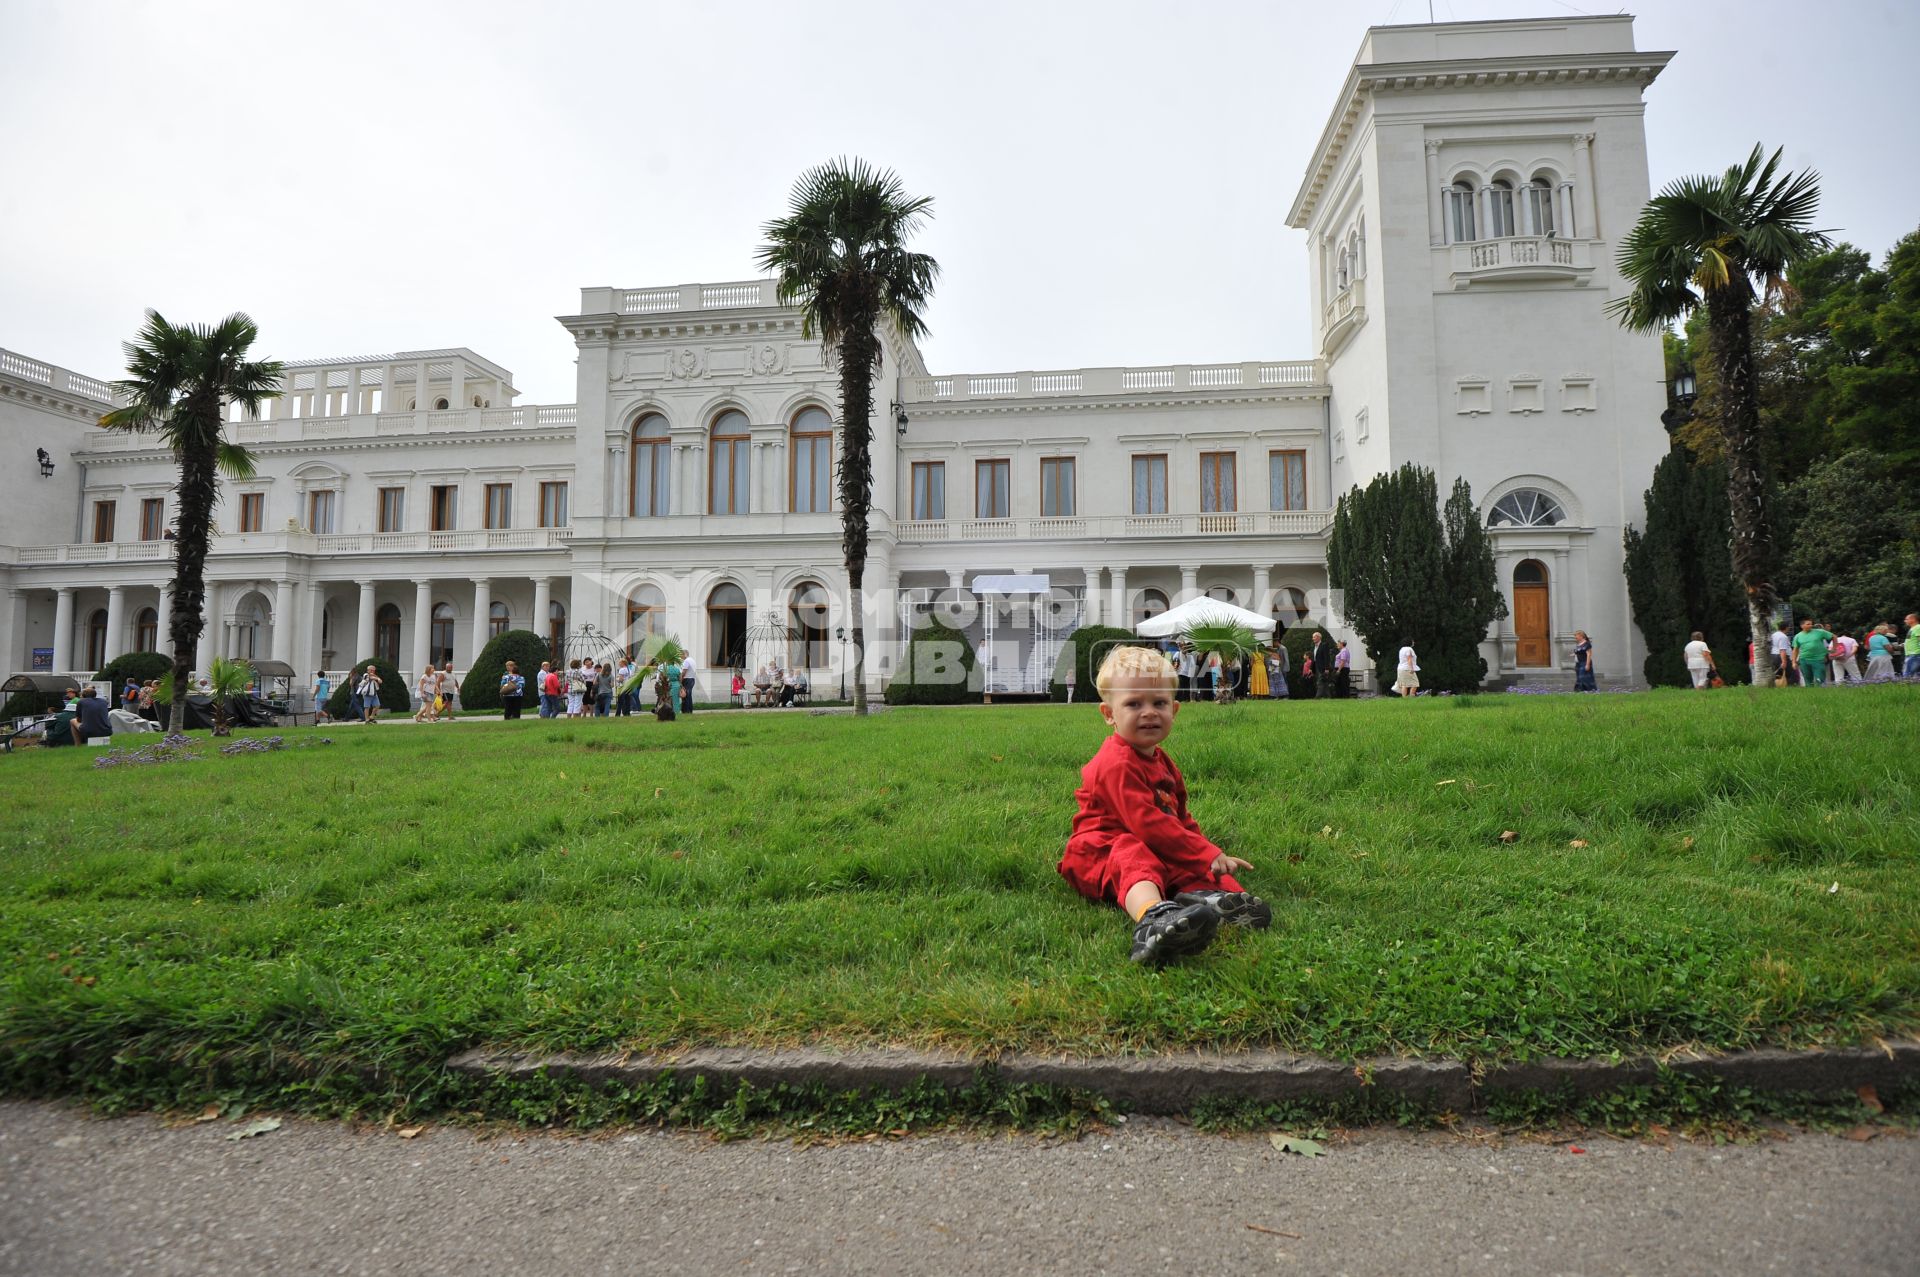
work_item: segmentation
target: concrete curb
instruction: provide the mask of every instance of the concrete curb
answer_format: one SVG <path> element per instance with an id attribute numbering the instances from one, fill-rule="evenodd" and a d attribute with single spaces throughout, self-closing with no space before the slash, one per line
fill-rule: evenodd
<path id="1" fill-rule="evenodd" d="M 482 1048 L 449 1059 L 449 1070 L 474 1077 L 524 1079 L 542 1074 L 574 1077 L 595 1085 L 652 1081 L 664 1073 L 730 1087 L 746 1081 L 757 1087 L 821 1085 L 832 1091 L 897 1092 L 923 1080 L 954 1090 L 971 1086 L 987 1068 L 1008 1085 L 1069 1087 L 1096 1093 L 1139 1113 L 1182 1114 L 1203 1098 L 1270 1102 L 1349 1095 L 1365 1089 L 1459 1112 L 1479 1111 L 1496 1091 L 1570 1091 L 1581 1096 L 1655 1081 L 1662 1062 L 1654 1060 L 1551 1059 L 1478 1068 L 1460 1061 L 1383 1057 L 1351 1064 L 1278 1052 L 1184 1053 L 1161 1056 L 1086 1058 L 1008 1055 L 988 1060 L 952 1054 L 897 1049 L 839 1052 L 816 1049 L 768 1050 L 700 1048 L 669 1055 L 516 1053 Z M 1842 1093 L 1868 1084 L 1881 1089 L 1920 1082 L 1920 1041 L 1902 1041 L 1887 1046 L 1801 1052 L 1767 1049 L 1718 1055 L 1678 1055 L 1663 1062 L 1673 1072 L 1767 1092 Z"/>

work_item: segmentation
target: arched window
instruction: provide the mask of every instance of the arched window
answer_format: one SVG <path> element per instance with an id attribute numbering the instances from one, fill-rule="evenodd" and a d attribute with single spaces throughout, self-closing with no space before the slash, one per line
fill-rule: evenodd
<path id="1" fill-rule="evenodd" d="M 435 398 L 434 407 L 435 410 L 445 410 L 449 408 L 449 402 L 447 398 L 443 397 Z"/>
<path id="2" fill-rule="evenodd" d="M 794 637 L 790 659 L 797 669 L 820 669 L 830 664 L 828 643 L 830 607 L 827 591 L 816 582 L 803 582 L 792 590 L 789 606 L 789 626 Z"/>
<path id="3" fill-rule="evenodd" d="M 1557 501 L 1545 492 L 1523 487 L 1503 496 L 1490 510 L 1487 521 L 1488 527 L 1546 527 L 1557 526 L 1565 521 L 1566 514 Z"/>
<path id="4" fill-rule="evenodd" d="M 1305 620 L 1308 615 L 1308 601 L 1304 591 L 1296 587 L 1283 587 L 1276 592 L 1271 614 L 1280 628 L 1290 628 Z"/>
<path id="5" fill-rule="evenodd" d="M 550 601 L 548 621 L 549 645 L 552 660 L 559 662 L 564 654 L 567 629 L 567 614 L 565 606 L 557 600 Z"/>
<path id="6" fill-rule="evenodd" d="M 729 668 L 744 665 L 746 640 L 746 597 L 739 586 L 729 582 L 715 587 L 706 603 L 710 638 L 707 663 L 710 668 Z"/>
<path id="7" fill-rule="evenodd" d="M 791 510 L 795 513 L 824 513 L 830 510 L 830 480 L 832 465 L 831 423 L 828 414 L 817 406 L 801 410 L 794 420 L 791 429 L 791 473 L 790 482 Z"/>
<path id="8" fill-rule="evenodd" d="M 1522 562 L 1515 567 L 1512 581 L 1517 585 L 1547 585 L 1547 575 L 1544 565 L 1536 560 L 1529 559 Z"/>
<path id="9" fill-rule="evenodd" d="M 511 628 L 510 610 L 505 602 L 495 601 L 490 604 L 489 610 L 488 631 L 490 639 L 505 633 Z"/>
<path id="10" fill-rule="evenodd" d="M 87 623 L 87 654 L 85 665 L 90 670 L 99 670 L 106 662 L 105 653 L 107 634 L 107 613 L 103 610 L 96 610 L 89 615 Z"/>
<path id="11" fill-rule="evenodd" d="M 730 409 L 715 419 L 711 431 L 709 513 L 719 515 L 746 514 L 750 511 L 749 492 L 750 467 L 748 461 L 750 444 L 749 423 L 745 413 Z"/>
<path id="12" fill-rule="evenodd" d="M 1447 191 L 1447 220 L 1451 242 L 1458 243 L 1470 242 L 1476 239 L 1474 188 L 1470 180 L 1463 178 L 1456 181 Z"/>
<path id="13" fill-rule="evenodd" d="M 1139 591 L 1133 613 L 1133 624 L 1135 628 L 1141 623 L 1168 610 L 1170 605 L 1168 597 L 1162 590 L 1150 588 Z"/>
<path id="14" fill-rule="evenodd" d="M 1354 248 L 1354 261 L 1353 265 L 1355 278 L 1363 278 L 1366 274 L 1366 241 L 1364 217 L 1360 217 L 1353 242 Z"/>
<path id="15" fill-rule="evenodd" d="M 396 604 L 388 603 L 380 606 L 376 613 L 375 636 L 375 657 L 393 666 L 399 664 L 401 624 L 401 612 Z"/>
<path id="16" fill-rule="evenodd" d="M 643 517 L 667 515 L 670 511 L 670 471 L 671 449 L 665 416 L 655 413 L 642 416 L 636 423 L 632 432 L 630 487 L 630 515 Z"/>
<path id="17" fill-rule="evenodd" d="M 635 590 L 629 601 L 628 608 L 629 644 L 638 647 L 645 647 L 646 640 L 663 634 L 665 627 L 665 601 L 663 592 L 656 586 L 644 583 Z"/>
<path id="18" fill-rule="evenodd" d="M 1516 232 L 1514 194 L 1512 184 L 1505 179 L 1496 179 L 1491 185 L 1488 194 L 1488 210 L 1489 236 L 1493 238 L 1513 236 Z"/>
<path id="19" fill-rule="evenodd" d="M 1552 185 L 1548 178 L 1543 176 L 1532 179 L 1527 189 L 1527 208 L 1530 234 L 1550 237 L 1555 234 L 1554 211 L 1554 194 Z"/>
<path id="20" fill-rule="evenodd" d="M 433 605 L 431 612 L 431 623 L 429 649 L 429 659 L 434 665 L 452 661 L 453 657 L 455 621 L 452 605 L 442 602 Z"/>
<path id="21" fill-rule="evenodd" d="M 1343 291 L 1348 288 L 1350 281 L 1350 259 L 1348 250 L 1343 246 L 1340 250 L 1337 258 L 1336 277 L 1337 289 Z"/>
<path id="22" fill-rule="evenodd" d="M 134 650 L 141 652 L 157 651 L 158 614 L 155 608 L 143 608 L 137 614 L 135 622 Z"/>

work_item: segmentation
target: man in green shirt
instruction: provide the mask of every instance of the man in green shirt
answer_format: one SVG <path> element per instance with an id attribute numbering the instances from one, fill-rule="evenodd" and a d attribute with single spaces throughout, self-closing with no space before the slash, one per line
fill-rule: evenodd
<path id="1" fill-rule="evenodd" d="M 1905 618 L 1908 629 L 1905 645 L 1904 675 L 1911 678 L 1920 676 L 1920 613 L 1909 612 Z"/>
<path id="2" fill-rule="evenodd" d="M 1800 632 L 1793 637 L 1793 645 L 1803 684 L 1807 686 L 1819 686 L 1825 681 L 1828 658 L 1828 645 L 1834 637 L 1830 632 L 1815 625 L 1814 620 L 1802 620 Z"/>

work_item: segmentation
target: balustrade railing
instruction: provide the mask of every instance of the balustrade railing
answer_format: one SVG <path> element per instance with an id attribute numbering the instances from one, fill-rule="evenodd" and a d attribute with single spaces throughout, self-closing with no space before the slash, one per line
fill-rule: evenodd
<path id="1" fill-rule="evenodd" d="M 950 375 L 909 378 L 904 386 L 907 404 L 976 399 L 1013 399 L 1268 388 L 1289 386 L 1312 387 L 1324 383 L 1324 369 L 1317 360 L 1209 365 L 1178 365 L 1149 368 L 1096 368 L 973 375 Z"/>
<path id="2" fill-rule="evenodd" d="M 770 279 L 712 284 L 691 284 L 675 286 L 616 290 L 588 289 L 583 294 L 583 308 L 590 313 L 605 310 L 616 310 L 621 314 L 638 315 L 700 310 L 769 307 L 779 305 L 776 283 Z"/>
<path id="3" fill-rule="evenodd" d="M 1225 513 L 1056 517 L 937 521 L 901 521 L 894 526 L 901 543 L 935 543 L 953 541 L 1033 541 L 1160 537 L 1284 536 L 1317 537 L 1323 534 L 1332 517 L 1332 511 L 1262 511 Z"/>
<path id="4" fill-rule="evenodd" d="M 64 391 L 108 405 L 113 403 L 112 388 L 105 383 L 58 366 L 49 364 L 0 347 L 0 373 L 47 387 L 50 391 Z"/>

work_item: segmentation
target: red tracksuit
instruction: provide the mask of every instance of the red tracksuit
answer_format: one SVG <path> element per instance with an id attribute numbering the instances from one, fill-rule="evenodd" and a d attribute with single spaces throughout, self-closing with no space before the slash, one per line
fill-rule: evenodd
<path id="1" fill-rule="evenodd" d="M 1210 865 L 1222 851 L 1204 835 L 1188 813 L 1184 779 L 1170 758 L 1156 746 L 1151 758 L 1143 758 L 1117 735 L 1110 735 L 1082 771 L 1083 785 L 1075 792 L 1078 808 L 1059 870 L 1080 893 L 1090 899 L 1121 904 L 1129 888 L 1142 881 L 1154 882 L 1164 897 L 1195 889 L 1243 890 L 1230 875 L 1213 876 Z"/>

